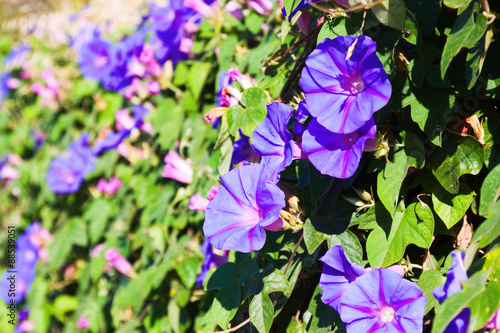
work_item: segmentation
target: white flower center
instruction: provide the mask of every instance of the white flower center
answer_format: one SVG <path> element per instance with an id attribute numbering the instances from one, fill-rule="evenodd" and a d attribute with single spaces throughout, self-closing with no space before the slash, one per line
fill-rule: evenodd
<path id="1" fill-rule="evenodd" d="M 393 308 L 388 306 L 384 306 L 380 311 L 379 317 L 380 315 L 380 320 L 384 323 L 391 322 L 394 318 L 394 314 L 395 312 Z"/>

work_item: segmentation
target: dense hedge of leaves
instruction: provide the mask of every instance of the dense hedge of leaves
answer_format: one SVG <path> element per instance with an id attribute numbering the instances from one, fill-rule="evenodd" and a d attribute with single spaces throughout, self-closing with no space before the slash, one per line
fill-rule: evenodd
<path id="1" fill-rule="evenodd" d="M 188 53 L 163 62 L 156 92 L 140 90 L 125 98 L 126 92 L 81 76 L 82 61 L 73 45 L 29 36 L 21 40 L 8 35 L 0 37 L 0 54 L 5 58 L 21 41 L 31 46 L 20 67 L 2 69 L 11 76 L 10 87 L 0 91 L 0 151 L 0 175 L 8 169 L 11 173 L 0 178 L 1 260 L 7 270 L 8 226 L 15 226 L 17 235 L 35 220 L 52 234 L 43 245 L 47 251 L 36 264 L 36 273 L 24 300 L 17 304 L 18 312 L 27 311 L 34 332 L 72 332 L 82 328 L 94 332 L 210 332 L 232 329 L 247 332 L 345 332 L 347 327 L 337 312 L 323 302 L 319 284 L 324 264 L 320 260 L 330 248 L 340 244 L 349 262 L 374 269 L 395 265 L 404 270 L 404 279 L 418 285 L 427 300 L 422 321 L 424 332 L 441 332 L 465 310 L 469 313 L 463 333 L 481 330 L 500 307 L 500 117 L 499 108 L 500 78 L 497 3 L 475 0 L 387 0 L 343 3 L 289 0 L 266 7 L 267 1 L 221 1 L 210 4 L 212 12 L 197 20 L 198 31 L 187 37 L 194 43 Z M 256 139 L 255 128 L 266 118 L 271 103 L 277 101 L 297 109 L 306 96 L 299 85 L 307 59 L 321 42 L 349 35 L 367 35 L 376 43 L 376 53 L 393 88 L 388 103 L 373 115 L 377 126 L 376 145 L 361 156 L 355 174 L 343 180 L 321 173 L 307 158 L 296 158 L 281 172 L 278 187 L 285 192 L 286 204 L 279 216 L 286 222 L 280 231 L 265 231 L 265 244 L 257 251 L 217 251 L 204 248 L 205 194 L 220 184 L 219 177 L 234 168 L 247 168 L 234 156 L 251 147 L 245 137 Z M 151 130 L 132 129 L 119 148 L 101 152 L 75 193 L 55 194 L 46 182 L 46 173 L 53 158 L 67 154 L 68 146 L 87 132 L 93 145 L 115 127 L 116 111 L 142 105 L 149 111 L 143 123 L 151 123 Z M 469 280 L 461 281 L 461 290 L 439 304 L 432 291 L 446 282 L 455 249 L 466 253 L 463 262 Z M 194 171 L 186 182 L 165 174 L 165 161 L 172 150 Z M 141 27 L 121 27 L 103 36 L 115 44 Z M 58 86 L 52 96 L 32 87 L 51 85 L 46 70 L 51 69 Z M 122 183 L 117 191 L 106 192 L 98 182 L 115 176 Z M 244 73 L 236 83 L 221 83 L 226 72 L 235 68 Z M 117 265 L 110 257 L 112 247 L 132 266 Z M 220 93 L 236 98 L 233 104 L 220 107 Z M 0 332 L 11 332 L 15 327 L 2 318 Z M 202 195 L 201 211 L 194 208 L 192 196 Z M 290 21 L 282 13 L 282 6 L 287 14 L 302 8 Z M 208 255 L 222 259 L 206 267 Z M 296 114 L 289 125 L 290 129 L 301 120 Z M 197 284 L 199 273 L 208 269 L 206 276 Z M 258 162 L 255 151 L 247 162 Z M 211 125 L 204 119 L 219 118 Z"/>

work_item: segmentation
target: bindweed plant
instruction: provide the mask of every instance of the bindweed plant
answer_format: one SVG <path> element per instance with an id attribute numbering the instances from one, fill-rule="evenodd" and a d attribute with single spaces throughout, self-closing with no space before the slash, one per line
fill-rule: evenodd
<path id="1" fill-rule="evenodd" d="M 110 20 L 105 24 L 93 20 L 99 10 L 97 2 L 80 9 L 51 36 L 39 26 L 0 36 L 0 175 L 1 263 L 0 295 L 8 316 L 0 321 L 0 332 L 404 332 L 493 332 L 500 329 L 500 116 L 498 108 L 500 47 L 497 35 L 499 4 L 485 0 L 375 0 L 371 1 L 171 0 L 139 6 L 136 25 Z"/>

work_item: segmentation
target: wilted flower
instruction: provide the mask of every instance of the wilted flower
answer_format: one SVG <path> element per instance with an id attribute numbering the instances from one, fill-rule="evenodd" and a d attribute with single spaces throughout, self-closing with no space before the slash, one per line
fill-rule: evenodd
<path id="1" fill-rule="evenodd" d="M 302 139 L 302 148 L 307 155 L 312 164 L 323 174 L 329 175 L 336 178 L 349 178 L 355 173 L 359 165 L 365 143 L 368 138 L 374 138 L 376 131 L 376 126 L 374 120 L 370 119 L 360 128 L 355 132 L 347 134 L 341 134 L 332 132 L 320 124 L 315 117 L 309 123 L 307 129 L 303 134 Z"/>
<path id="2" fill-rule="evenodd" d="M 113 195 L 121 188 L 122 184 L 121 180 L 115 177 L 111 177 L 109 181 L 105 179 L 100 179 L 98 183 L 96 188 L 101 192 L 106 194 Z"/>
<path id="3" fill-rule="evenodd" d="M 231 80 L 235 81 L 240 84 L 240 85 L 243 89 L 247 89 L 253 87 L 255 81 L 253 78 L 246 74 L 242 74 L 238 69 L 234 68 L 229 68 L 231 69 L 228 69 L 227 73 Z"/>
<path id="4" fill-rule="evenodd" d="M 170 178 L 182 183 L 188 184 L 193 181 L 193 169 L 190 164 L 180 157 L 178 153 L 174 150 L 170 150 L 164 159 L 166 164 L 163 169 L 162 176 L 166 178 Z"/>
<path id="5" fill-rule="evenodd" d="M 256 128 L 253 133 L 252 146 L 255 152 L 262 156 L 261 163 L 267 166 L 272 175 L 272 181 L 276 183 L 279 179 L 279 173 L 287 167 L 292 161 L 294 153 L 294 146 L 293 137 L 288 130 L 288 123 L 294 111 L 292 107 L 276 102 L 267 106 L 267 113 L 266 117 Z"/>
<path id="6" fill-rule="evenodd" d="M 207 206 L 208 205 L 210 201 L 207 199 L 198 194 L 195 194 L 191 196 L 189 204 L 189 209 L 193 211 L 205 211 Z"/>
<path id="7" fill-rule="evenodd" d="M 338 37 L 332 40 L 326 39 L 318 45 L 314 51 L 308 57 L 299 83 L 305 94 L 308 108 L 312 116 L 317 117 L 317 122 L 331 132 L 348 134 L 357 131 L 362 127 L 372 118 L 373 114 L 387 104 L 391 95 L 392 89 L 391 85 L 379 59 L 376 54 L 376 44 L 369 36 L 361 36 L 352 36 Z"/>
<path id="8" fill-rule="evenodd" d="M 212 187 L 207 194 L 207 198 L 210 200 L 213 200 L 218 192 L 219 188 L 220 187 L 215 185 L 213 186 Z"/>
<path id="9" fill-rule="evenodd" d="M 250 252 L 261 249 L 265 242 L 266 235 L 264 229 L 275 231 L 280 229 L 283 223 L 279 215 L 281 210 L 285 205 L 284 193 L 274 184 L 268 181 L 272 175 L 263 164 L 253 164 L 236 168 L 220 177 L 222 183 L 216 196 L 209 204 L 205 213 L 205 220 L 203 228 L 204 234 L 217 249 L 224 250 L 236 250 L 242 252 Z"/>
<path id="10" fill-rule="evenodd" d="M 118 271 L 123 274 L 132 277 L 134 277 L 136 274 L 133 269 L 132 265 L 124 258 L 116 248 L 112 247 L 111 247 L 104 253 L 104 257 L 108 262 L 111 265 Z"/>

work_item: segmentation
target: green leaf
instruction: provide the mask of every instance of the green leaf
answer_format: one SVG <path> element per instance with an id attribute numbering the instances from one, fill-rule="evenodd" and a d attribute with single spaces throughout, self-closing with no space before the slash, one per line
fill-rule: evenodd
<path id="1" fill-rule="evenodd" d="M 474 326 L 474 331 L 479 330 L 487 324 L 490 318 L 496 311 L 498 309 L 500 297 L 500 285 L 496 282 L 491 282 L 486 285 L 485 291 L 472 300 L 469 304 L 471 311 L 471 322 Z"/>
<path id="2" fill-rule="evenodd" d="M 237 265 L 231 262 L 229 262 L 220 266 L 212 275 L 209 280 L 207 284 L 207 290 L 218 289 L 231 288 L 237 286 L 239 280 L 238 273 L 238 269 Z"/>
<path id="3" fill-rule="evenodd" d="M 383 0 L 382 3 L 372 7 L 372 11 L 381 23 L 398 30 L 402 30 L 405 26 L 406 12 L 406 8 L 405 4 L 403 0 Z"/>
<path id="4" fill-rule="evenodd" d="M 296 7 L 303 3 L 303 0 L 284 0 L 284 7 L 288 15 L 294 11 Z"/>
<path id="5" fill-rule="evenodd" d="M 420 28 L 414 15 L 408 10 L 407 9 L 405 25 L 404 29 L 403 34 L 404 39 L 410 43 L 415 45 L 419 45 L 422 44 L 422 37 L 421 33 Z"/>
<path id="6" fill-rule="evenodd" d="M 290 287 L 289 283 L 287 279 L 283 273 L 277 269 L 275 269 L 265 273 L 263 279 L 264 286 L 262 292 L 266 295 L 272 292 L 281 291 L 286 292 L 290 291 Z"/>
<path id="7" fill-rule="evenodd" d="M 456 9 L 462 7 L 466 6 L 473 0 L 444 0 L 444 5 L 448 6 L 447 7 Z"/>
<path id="8" fill-rule="evenodd" d="M 397 206 L 399 196 L 399 192 L 403 181 L 407 173 L 408 167 L 409 167 L 407 155 L 404 149 L 400 149 L 389 156 L 393 159 L 390 163 L 386 163 L 385 167 L 377 176 L 377 193 L 381 201 L 389 212 L 393 216 Z"/>
<path id="9" fill-rule="evenodd" d="M 89 223 L 88 230 L 89 238 L 92 244 L 94 244 L 98 242 L 106 228 L 107 222 L 111 212 L 111 207 L 108 201 L 102 197 L 98 199 L 94 200 L 86 210 L 82 218 Z"/>
<path id="10" fill-rule="evenodd" d="M 256 327 L 259 333 L 265 333 L 269 332 L 272 325 L 274 315 L 274 311 L 273 304 L 269 297 L 263 294 L 264 293 L 260 293 L 253 297 L 249 307 L 249 311 L 252 324 Z"/>
<path id="11" fill-rule="evenodd" d="M 500 201 L 497 201 L 494 205 L 490 207 L 488 214 L 488 219 L 481 224 L 477 229 L 473 236 L 472 241 L 480 240 L 479 247 L 484 247 L 488 245 L 496 239 L 500 234 Z"/>
<path id="12" fill-rule="evenodd" d="M 190 89 L 194 99 L 198 100 L 206 80 L 212 68 L 212 64 L 209 62 L 195 62 L 191 68 L 189 72 L 188 79 L 188 86 Z"/>
<path id="13" fill-rule="evenodd" d="M 479 213 L 481 216 L 485 216 L 488 214 L 488 210 L 500 197 L 500 165 L 497 165 L 486 177 L 481 187 L 480 198 L 480 206 Z"/>
<path id="14" fill-rule="evenodd" d="M 472 89 L 476 82 L 482 70 L 487 53 L 487 51 L 491 43 L 494 34 L 494 30 L 493 25 L 473 47 L 472 47 L 467 55 L 465 67 L 465 77 L 468 84 L 468 89 Z"/>
<path id="15" fill-rule="evenodd" d="M 329 247 L 336 245 L 342 245 L 347 256 L 351 262 L 357 263 L 361 263 L 363 256 L 363 251 L 358 239 L 351 231 L 347 230 L 339 234 L 336 234 L 329 221 L 325 218 L 319 215 L 313 215 L 305 222 L 303 230 L 304 234 L 304 239 L 308 253 L 312 254 L 323 241 L 327 240 Z"/>
<path id="16" fill-rule="evenodd" d="M 430 158 L 429 163 L 432 169 L 432 172 L 442 186 L 450 193 L 455 194 L 459 194 L 459 177 L 465 174 L 470 174 L 477 175 L 480 171 L 483 165 L 484 153 L 481 144 L 472 138 L 467 137 L 458 142 L 450 139 L 445 142 L 442 149 L 438 149 Z"/>
<path id="17" fill-rule="evenodd" d="M 55 233 L 52 241 L 49 247 L 49 255 L 51 259 L 48 266 L 52 269 L 59 269 L 66 259 L 74 244 L 76 245 L 85 246 L 87 245 L 86 226 L 82 220 L 74 218 L 60 228 L 58 232 Z"/>
<path id="18" fill-rule="evenodd" d="M 497 247 L 488 253 L 484 256 L 485 260 L 482 270 L 491 270 L 491 272 L 489 276 L 489 280 L 494 281 L 500 281 L 500 247 Z"/>
<path id="19" fill-rule="evenodd" d="M 440 14 L 440 4 L 436 2 L 425 0 L 413 0 L 407 2 L 408 9 L 414 14 L 417 21 L 422 31 L 425 35 L 429 35 L 433 33 L 438 19 Z"/>
<path id="20" fill-rule="evenodd" d="M 354 27 L 349 19 L 341 17 L 338 18 L 326 20 L 321 29 L 318 35 L 317 39 L 317 43 L 321 42 L 328 38 L 329 39 L 335 39 L 336 37 L 349 35 L 348 28 L 349 27 L 351 31 Z"/>
<path id="21" fill-rule="evenodd" d="M 448 229 L 454 226 L 457 222 L 461 220 L 472 202 L 473 198 L 473 193 L 467 184 L 461 182 L 459 190 L 459 193 L 455 195 L 451 194 L 438 184 L 437 183 L 432 192 L 432 199 L 434 210 L 444 223 Z"/>
<path id="22" fill-rule="evenodd" d="M 443 332 L 451 321 L 465 308 L 469 307 L 469 303 L 471 302 L 485 290 L 485 284 L 488 277 L 488 272 L 480 272 L 475 274 L 469 279 L 461 282 L 463 289 L 462 291 L 446 299 L 436 312 L 436 315 L 432 329 L 432 333 L 436 333 Z"/>
<path id="23" fill-rule="evenodd" d="M 233 139 L 230 134 L 226 115 L 223 115 L 221 119 L 221 126 L 216 144 L 213 150 L 220 148 L 221 150 L 221 157 L 219 161 L 218 168 L 219 173 L 223 174 L 229 171 L 231 164 L 232 157 L 234 144 Z"/>
<path id="24" fill-rule="evenodd" d="M 454 112 L 453 106 L 455 101 L 455 96 L 433 88 L 428 85 L 425 85 L 421 90 L 411 89 L 412 93 L 416 97 L 410 101 L 411 111 L 411 119 L 418 124 L 420 128 L 431 140 L 433 144 L 440 146 L 441 129 L 440 131 L 437 126 L 444 127 L 448 121 L 453 116 Z"/>
<path id="25" fill-rule="evenodd" d="M 322 289 L 317 285 L 314 292 L 308 307 L 306 314 L 308 313 L 311 315 L 311 319 L 307 324 L 307 332 L 323 333 L 330 332 L 331 327 L 339 316 L 335 310 L 321 301 Z"/>
<path id="26" fill-rule="evenodd" d="M 194 284 L 198 275 L 197 273 L 199 265 L 199 260 L 194 257 L 189 257 L 176 265 L 175 268 L 182 282 L 186 288 L 191 289 Z"/>
<path id="27" fill-rule="evenodd" d="M 380 228 L 375 229 L 369 234 L 366 245 L 368 260 L 372 267 L 384 267 L 394 263 L 401 259 L 408 244 L 414 244 L 422 248 L 428 248 L 431 244 L 434 228 L 434 220 L 432 212 L 428 206 L 424 206 L 420 203 L 412 203 L 407 208 L 404 213 L 397 211 L 391 224 L 381 223 Z"/>
<path id="28" fill-rule="evenodd" d="M 231 288 L 221 289 L 216 296 L 213 302 L 212 308 L 217 324 L 224 329 L 228 329 L 228 325 L 229 321 L 233 318 L 240 304 L 241 294 L 240 290 L 237 286 L 236 288 Z"/>
<path id="29" fill-rule="evenodd" d="M 230 106 L 227 113 L 227 121 L 231 135 L 235 136 L 239 128 L 241 128 L 243 133 L 248 136 L 252 136 L 252 132 L 265 117 L 267 113 L 266 105 L 267 101 L 267 96 L 263 90 L 257 87 L 253 87 L 245 90 L 242 95 L 242 103 L 245 107 L 238 105 Z"/>
<path id="30" fill-rule="evenodd" d="M 487 18 L 482 14 L 478 14 L 480 6 L 479 1 L 474 1 L 468 6 L 466 10 L 459 15 L 449 34 L 444 47 L 440 65 L 441 69 L 441 75 L 443 78 L 452 60 L 459 52 L 463 48 L 471 48 L 479 41 L 486 31 L 487 27 Z"/>
<path id="31" fill-rule="evenodd" d="M 56 298 L 53 304 L 53 314 L 60 322 L 65 323 L 65 317 L 66 313 L 74 311 L 78 307 L 79 301 L 76 297 L 64 294 L 62 294 Z"/>
<path id="32" fill-rule="evenodd" d="M 184 118 L 184 114 L 181 106 L 176 103 L 174 99 L 168 98 L 163 100 L 158 104 L 156 112 L 153 115 L 152 123 L 154 124 L 154 132 L 159 134 L 157 141 L 164 150 L 171 149 L 174 143 L 179 136 Z"/>
<path id="33" fill-rule="evenodd" d="M 427 299 L 426 307 L 425 309 L 425 315 L 436 306 L 440 304 L 438 301 L 433 295 L 433 291 L 436 287 L 441 286 L 445 283 L 446 279 L 439 271 L 435 269 L 431 269 L 423 272 L 420 276 L 418 281 L 418 285 L 422 290 L 423 294 Z"/>

